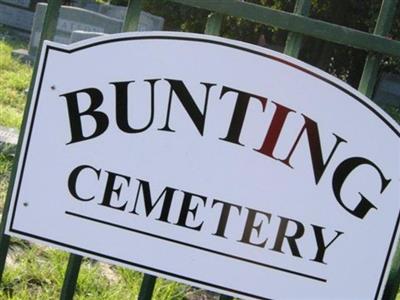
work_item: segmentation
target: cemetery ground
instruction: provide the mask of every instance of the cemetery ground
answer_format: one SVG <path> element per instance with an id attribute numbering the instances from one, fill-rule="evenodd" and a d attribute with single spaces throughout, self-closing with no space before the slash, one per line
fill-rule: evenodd
<path id="1" fill-rule="evenodd" d="M 41 299 L 58 299 L 61 290 L 68 259 L 68 253 L 16 239 L 12 239 L 3 279 L 0 285 L 0 299 L 24 299 L 28 300 Z M 11 37 L 5 30 L 0 28 L 0 126 L 15 128 L 19 128 L 21 123 L 26 99 L 26 89 L 28 88 L 33 67 L 22 63 L 11 57 L 12 50 L 27 47 L 26 43 Z M 82 265 L 74 299 L 136 299 L 138 294 L 143 274 L 128 269 L 97 262 L 86 258 Z M 159 279 L 156 284 L 154 295 L 156 299 L 211 299 L 208 295 L 182 284 L 170 281 Z M 10 174 L 14 157 L 15 147 L 2 145 L 0 149 L 0 210 L 2 210 L 6 196 Z"/>

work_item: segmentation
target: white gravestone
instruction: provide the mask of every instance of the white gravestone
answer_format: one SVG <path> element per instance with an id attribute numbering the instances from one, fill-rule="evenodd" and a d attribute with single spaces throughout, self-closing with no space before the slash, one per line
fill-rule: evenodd
<path id="1" fill-rule="evenodd" d="M 60 10 L 56 33 L 54 39 L 54 41 L 66 44 L 70 42 L 72 32 L 77 30 L 104 33 L 117 33 L 121 31 L 122 25 L 121 21 L 87 10 L 75 7 L 62 6 Z M 37 5 L 34 19 L 33 26 L 29 47 L 29 55 L 32 59 L 35 57 L 39 44 L 47 6 L 47 4 L 41 3 Z"/>
<path id="2" fill-rule="evenodd" d="M 28 8 L 29 8 L 31 4 L 31 0 L 4 0 L 0 1 L 0 2 L 7 3 L 17 6 Z"/>
<path id="3" fill-rule="evenodd" d="M 124 21 L 106 15 L 99 12 L 106 12 L 111 15 L 115 15 L 116 11 L 123 12 L 127 12 L 125 7 L 110 5 L 101 5 L 98 12 L 77 7 L 65 6 L 61 7 L 54 41 L 61 43 L 66 44 L 87 38 L 104 34 L 120 33 Z M 28 60 L 33 61 L 36 55 L 38 48 L 46 11 L 48 5 L 44 3 L 38 3 L 33 20 L 32 29 L 28 51 L 22 49 L 14 51 L 14 55 L 24 60 Z M 163 29 L 164 19 L 146 12 L 141 12 L 139 22 L 138 31 L 156 31 Z M 74 31 L 80 31 L 74 37 L 71 36 Z M 82 34 L 82 32 L 95 33 L 97 34 Z"/>
<path id="4" fill-rule="evenodd" d="M 23 31 L 27 36 L 32 28 L 33 17 L 34 13 L 26 9 L 16 7 L 7 5 L 0 2 L 0 24 L 2 24 L 17 30 Z"/>

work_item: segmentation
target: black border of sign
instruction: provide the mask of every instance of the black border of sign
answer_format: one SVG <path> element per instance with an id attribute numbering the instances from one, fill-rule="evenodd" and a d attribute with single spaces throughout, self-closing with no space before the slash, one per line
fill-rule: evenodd
<path id="1" fill-rule="evenodd" d="M 151 35 L 149 36 L 130 36 L 113 38 L 107 40 L 103 40 L 68 50 L 49 45 L 46 46 L 39 82 L 34 101 L 30 106 L 34 105 L 25 149 L 21 169 L 17 186 L 15 188 L 17 189 L 15 199 L 9 231 L 39 240 L 90 254 L 110 260 L 152 271 L 177 278 L 212 287 L 245 296 L 261 299 L 269 299 L 241 291 L 239 291 L 179 275 L 166 271 L 144 266 L 131 262 L 101 254 L 85 249 L 69 245 L 20 231 L 13 228 L 14 219 L 27 156 L 35 118 L 36 111 L 46 64 L 49 50 L 53 50 L 70 54 L 77 51 L 103 44 L 132 40 L 175 40 L 205 43 L 209 43 L 236 49 L 279 62 L 299 70 L 323 81 L 335 87 L 353 98 L 367 108 L 386 124 L 399 138 L 400 132 L 382 115 L 373 107 L 351 91 L 335 82 L 301 66 L 295 64 L 282 58 L 263 52 L 260 50 L 251 49 L 219 40 L 211 40 L 204 37 L 200 38 L 179 36 L 161 35 Z M 382 287 L 383 280 L 394 245 L 400 221 L 400 211 L 396 223 L 387 254 L 376 291 L 375 298 L 376 300 Z"/>

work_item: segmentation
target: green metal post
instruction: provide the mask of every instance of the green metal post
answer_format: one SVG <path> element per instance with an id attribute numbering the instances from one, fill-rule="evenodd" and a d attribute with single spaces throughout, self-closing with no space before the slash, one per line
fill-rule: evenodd
<path id="1" fill-rule="evenodd" d="M 376 81 L 378 75 L 379 67 L 382 56 L 378 54 L 372 53 L 371 53 L 367 56 L 363 71 L 362 76 L 359 83 L 358 90 L 362 93 L 366 95 L 367 97 L 372 98 L 373 93 Z"/>
<path id="2" fill-rule="evenodd" d="M 5 230 L 7 219 L 7 217 L 10 206 L 12 187 L 14 183 L 18 160 L 23 136 L 25 131 L 28 108 L 31 102 L 34 84 L 36 77 L 41 48 L 44 40 L 52 40 L 56 31 L 56 27 L 59 11 L 61 4 L 61 0 L 54 0 L 49 2 L 46 13 L 43 26 L 39 44 L 39 49 L 35 60 L 26 104 L 24 114 L 23 120 L 18 141 L 17 152 L 15 159 L 7 194 L 6 200 L 4 205 L 0 227 L 0 281 L 1 281 L 3 274 L 7 255 L 9 246 L 10 237 L 5 234 Z"/>
<path id="3" fill-rule="evenodd" d="M 127 12 L 125 18 L 122 30 L 123 32 L 136 31 L 138 30 L 139 21 L 140 15 L 140 13 L 142 9 L 143 0 L 130 0 L 128 6 Z"/>
<path id="4" fill-rule="evenodd" d="M 60 297 L 60 300 L 72 300 L 75 292 L 78 277 L 83 257 L 79 255 L 71 254 L 70 254 L 68 263 L 65 275 L 62 289 Z"/>
<path id="5" fill-rule="evenodd" d="M 288 35 L 285 46 L 284 53 L 293 57 L 298 57 L 301 48 L 303 37 L 302 35 L 298 33 L 290 32 Z M 311 6 L 311 0 L 297 0 L 296 3 L 294 10 L 294 14 L 308 16 Z"/>
<path id="6" fill-rule="evenodd" d="M 138 300 L 151 300 L 153 293 L 156 281 L 157 278 L 154 276 L 146 274 L 144 274 L 140 290 L 138 298 Z"/>
<path id="7" fill-rule="evenodd" d="M 366 96 L 371 98 L 373 93 L 377 77 L 382 56 L 380 54 L 370 53 L 367 58 L 364 67 L 361 79 L 358 87 L 359 91 L 365 94 Z M 398 0 L 383 0 L 377 21 L 374 31 L 374 35 L 385 36 L 389 33 L 391 26 L 392 26 L 397 4 Z"/>
<path id="8" fill-rule="evenodd" d="M 220 35 L 221 28 L 223 19 L 223 15 L 216 13 L 211 13 L 210 15 L 209 13 L 208 19 L 206 24 L 204 33 L 206 34 L 213 35 Z"/>

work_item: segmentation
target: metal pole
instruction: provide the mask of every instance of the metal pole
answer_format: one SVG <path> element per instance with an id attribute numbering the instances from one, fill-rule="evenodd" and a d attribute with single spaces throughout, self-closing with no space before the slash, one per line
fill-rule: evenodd
<path id="1" fill-rule="evenodd" d="M 79 255 L 71 254 L 70 254 L 66 272 L 65 275 L 62 289 L 60 297 L 60 300 L 72 300 L 75 292 L 78 277 L 80 269 L 81 264 L 83 257 Z"/>
<path id="2" fill-rule="evenodd" d="M 138 298 L 138 300 L 151 300 L 153 293 L 156 281 L 157 278 L 154 276 L 146 274 L 144 274 L 140 290 Z"/>
<path id="3" fill-rule="evenodd" d="M 361 79 L 359 85 L 358 90 L 364 94 L 368 97 L 372 97 L 378 73 L 382 55 L 374 53 L 370 53 L 367 57 L 364 67 Z M 383 0 L 380 11 L 374 31 L 374 35 L 386 36 L 389 32 L 392 26 L 397 4 L 398 0 Z"/>

